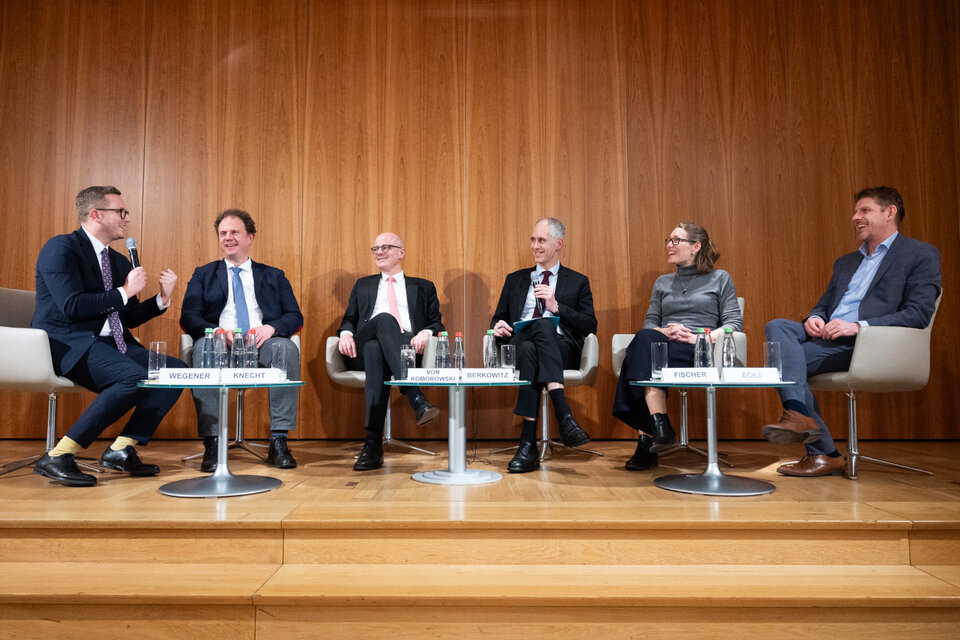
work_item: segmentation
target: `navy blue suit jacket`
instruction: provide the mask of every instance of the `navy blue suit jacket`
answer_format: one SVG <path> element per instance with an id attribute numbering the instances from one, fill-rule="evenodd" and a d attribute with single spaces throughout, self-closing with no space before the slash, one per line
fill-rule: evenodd
<path id="1" fill-rule="evenodd" d="M 444 329 L 441 318 L 438 298 L 435 286 L 430 280 L 404 275 L 405 287 L 412 331 L 415 335 L 426 328 L 436 335 Z M 351 290 L 348 305 L 337 333 L 347 330 L 355 334 L 363 324 L 370 320 L 376 301 L 381 275 L 380 273 L 358 279 Z"/>
<path id="2" fill-rule="evenodd" d="M 897 326 L 924 328 L 929 324 L 941 289 L 940 255 L 936 247 L 900 234 L 890 246 L 859 306 L 859 318 L 872 326 Z M 838 305 L 863 257 L 859 250 L 839 257 L 833 265 L 833 273 L 827 289 L 810 314 L 827 320 Z"/>
<path id="3" fill-rule="evenodd" d="M 220 259 L 196 268 L 190 280 L 183 300 L 180 321 L 181 328 L 196 340 L 204 336 L 205 328 L 218 328 L 220 316 L 228 300 L 228 273 L 224 260 Z M 290 337 L 302 328 L 303 317 L 291 286 L 282 270 L 252 261 L 252 269 L 256 299 L 263 316 L 262 323 L 272 325 L 277 337 Z"/>
<path id="4" fill-rule="evenodd" d="M 129 330 L 164 312 L 157 305 L 155 296 L 141 303 L 135 295 L 124 304 L 122 295 L 116 288 L 123 285 L 132 267 L 127 257 L 109 247 L 109 252 L 114 288 L 105 292 L 98 256 L 84 230 L 78 229 L 71 233 L 52 237 L 41 250 L 36 263 L 36 304 L 31 327 L 45 330 L 48 335 L 54 368 L 59 375 L 65 375 L 81 361 L 98 336 L 109 314 L 117 310 L 124 329 L 124 339 L 132 344 L 136 341 Z"/>
<path id="5" fill-rule="evenodd" d="M 562 335 L 561 339 L 570 341 L 579 353 L 582 349 L 586 335 L 597 332 L 597 324 L 589 281 L 586 276 L 561 264 L 558 273 L 554 295 L 558 304 L 558 314 Z M 519 270 L 509 274 L 505 280 L 497 306 L 490 324 L 491 329 L 500 319 L 512 324 L 520 319 L 531 284 L 531 274 L 536 271 L 536 267 Z"/>

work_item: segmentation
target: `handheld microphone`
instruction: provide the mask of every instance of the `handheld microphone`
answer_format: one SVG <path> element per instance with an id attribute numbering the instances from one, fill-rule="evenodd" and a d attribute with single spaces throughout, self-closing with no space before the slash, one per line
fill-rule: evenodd
<path id="1" fill-rule="evenodd" d="M 542 316 L 545 308 L 545 304 L 542 298 L 535 298 L 535 305 L 536 311 L 538 316 Z M 534 287 L 540 284 L 540 280 L 536 271 L 534 269 L 530 275 L 531 283 Z"/>
<path id="2" fill-rule="evenodd" d="M 126 240 L 126 246 L 128 250 L 129 257 L 132 264 L 133 268 L 138 268 L 140 265 L 136 240 L 129 236 Z"/>

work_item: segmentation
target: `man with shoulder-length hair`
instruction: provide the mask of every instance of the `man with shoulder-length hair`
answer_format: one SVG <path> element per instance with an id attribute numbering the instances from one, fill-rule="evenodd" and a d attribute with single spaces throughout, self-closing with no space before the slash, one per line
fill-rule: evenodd
<path id="1" fill-rule="evenodd" d="M 806 455 L 799 461 L 781 465 L 777 471 L 784 475 L 810 477 L 841 474 L 845 471 L 844 459 L 836 449 L 829 430 L 823 420 L 816 400 L 807 383 L 808 376 L 848 370 L 856 337 L 862 326 L 897 326 L 924 328 L 929 324 L 941 289 L 940 257 L 937 247 L 899 234 L 899 226 L 905 215 L 903 200 L 897 190 L 889 187 L 871 187 L 856 193 L 852 219 L 860 245 L 857 251 L 842 256 L 834 262 L 832 276 L 825 293 L 802 323 L 784 319 L 773 320 L 766 325 L 766 340 L 781 343 L 783 379 L 796 384 L 778 389 L 784 410 L 779 421 L 763 426 L 762 433 L 767 440 L 778 444 L 801 443 L 806 444 Z"/>
<path id="2" fill-rule="evenodd" d="M 514 473 L 529 472 L 539 468 L 539 453 L 536 443 L 536 420 L 538 401 L 542 388 L 546 388 L 553 405 L 563 443 L 568 446 L 578 446 L 589 442 L 589 435 L 576 423 L 565 397 L 562 372 L 566 368 L 577 368 L 586 335 L 597 332 L 597 325 L 589 281 L 586 276 L 560 264 L 560 254 L 565 241 L 565 227 L 561 221 L 553 217 L 540 219 L 534 226 L 530 238 L 530 245 L 536 265 L 513 272 L 507 276 L 490 326 L 499 340 L 517 346 L 517 366 L 521 378 L 531 383 L 519 388 L 514 413 L 522 418 L 520 441 L 517 453 L 509 463 L 508 471 Z M 516 324 L 520 321 L 526 321 L 521 330 Z"/>
<path id="3" fill-rule="evenodd" d="M 288 380 L 300 380 L 300 351 L 289 338 L 302 328 L 303 317 L 291 286 L 282 270 L 252 260 L 249 255 L 258 230 L 249 212 L 238 209 L 227 209 L 217 216 L 214 224 L 223 258 L 196 268 L 187 287 L 180 319 L 181 327 L 194 338 L 193 366 L 201 366 L 206 328 L 224 328 L 228 346 L 232 344 L 234 328 L 239 328 L 245 336 L 252 329 L 256 337 L 259 367 L 270 367 L 283 361 Z M 298 388 L 270 388 L 269 395 L 271 436 L 266 463 L 282 469 L 297 467 L 287 444 L 288 432 L 296 428 Z M 197 413 L 198 433 L 205 444 L 200 471 L 209 472 L 216 470 L 218 454 L 218 392 L 212 389 L 194 389 L 193 395 Z"/>
<path id="4" fill-rule="evenodd" d="M 91 186 L 77 193 L 76 208 L 81 227 L 72 233 L 53 237 L 41 249 L 36 265 L 36 307 L 30 326 L 47 332 L 55 372 L 83 387 L 99 394 L 54 448 L 37 461 L 34 472 L 70 486 L 95 486 L 96 478 L 79 470 L 74 456 L 91 445 L 104 430 L 131 409 L 135 409 L 117 439 L 101 454 L 100 465 L 137 476 L 157 475 L 159 466 L 142 462 L 134 446 L 146 444 L 181 393 L 180 389 L 148 390 L 136 386 L 147 377 L 148 352 L 128 331 L 165 312 L 178 277 L 171 269 L 161 271 L 158 278 L 160 293 L 141 302 L 137 296 L 147 284 L 147 271 L 141 266 L 134 268 L 128 258 L 108 246 L 111 242 L 125 238 L 130 216 L 119 190 L 112 186 Z M 183 362 L 168 356 L 166 367 L 185 367 Z"/>

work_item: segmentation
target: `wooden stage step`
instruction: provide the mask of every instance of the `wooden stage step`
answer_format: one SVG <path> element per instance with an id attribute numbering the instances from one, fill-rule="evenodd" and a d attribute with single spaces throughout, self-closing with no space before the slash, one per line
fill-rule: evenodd
<path id="1" fill-rule="evenodd" d="M 960 635 L 960 567 L 923 568 L 883 565 L 804 566 L 760 565 L 572 565 L 289 564 L 279 565 L 55 563 L 0 563 L 0 616 L 4 638 L 158 637 L 289 638 L 470 638 L 545 637 L 544 629 L 554 630 L 549 637 L 578 638 L 601 633 L 610 638 L 629 638 L 644 635 L 702 638 L 750 632 L 767 637 L 820 637 L 825 624 L 844 638 L 942 638 Z"/>

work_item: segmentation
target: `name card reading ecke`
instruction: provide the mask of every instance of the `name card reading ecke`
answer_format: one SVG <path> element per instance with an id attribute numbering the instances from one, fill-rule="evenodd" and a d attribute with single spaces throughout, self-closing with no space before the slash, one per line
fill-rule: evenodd
<path id="1" fill-rule="evenodd" d="M 743 384 L 758 383 L 780 383 L 781 381 L 777 368 L 751 367 L 731 367 L 722 370 L 722 380 L 726 383 L 739 383 Z"/>

